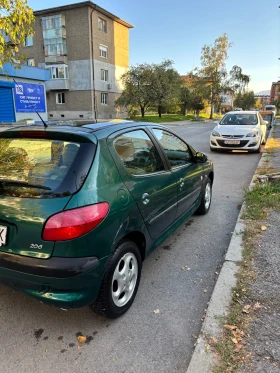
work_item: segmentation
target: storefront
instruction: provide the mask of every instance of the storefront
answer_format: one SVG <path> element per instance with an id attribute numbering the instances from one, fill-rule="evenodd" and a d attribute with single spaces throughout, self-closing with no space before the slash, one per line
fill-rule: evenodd
<path id="1" fill-rule="evenodd" d="M 9 64 L 5 64 L 0 71 L 0 123 L 11 123 L 26 120 L 31 120 L 38 121 L 37 111 L 45 121 L 48 119 L 46 99 L 45 81 L 50 80 L 50 74 L 48 70 L 29 66 L 22 65 L 20 69 L 16 69 Z"/>

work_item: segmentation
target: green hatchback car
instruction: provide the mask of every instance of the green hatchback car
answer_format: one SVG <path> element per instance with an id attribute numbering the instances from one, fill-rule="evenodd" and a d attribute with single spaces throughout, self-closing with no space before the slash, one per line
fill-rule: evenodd
<path id="1" fill-rule="evenodd" d="M 52 125 L 46 128 L 40 125 L 15 127 L 0 133 L 0 282 L 34 297 L 43 302 L 65 309 L 91 305 L 96 312 L 111 318 L 119 317 L 131 306 L 139 285 L 143 260 L 186 219 L 194 213 L 205 214 L 210 208 L 212 187 L 214 176 L 212 163 L 205 154 L 197 152 L 176 134 L 169 129 L 156 124 L 122 121 L 86 125 L 79 127 Z"/>

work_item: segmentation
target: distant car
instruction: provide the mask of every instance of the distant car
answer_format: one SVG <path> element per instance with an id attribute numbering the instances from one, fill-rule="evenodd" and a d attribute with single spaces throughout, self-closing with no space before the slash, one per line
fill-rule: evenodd
<path id="1" fill-rule="evenodd" d="M 205 154 L 197 152 L 175 133 L 168 128 L 155 124 L 123 121 L 84 125 L 80 127 L 62 126 L 19 126 L 0 133 L 0 282 L 24 292 L 41 301 L 64 309 L 91 305 L 96 312 L 111 318 L 116 318 L 128 310 L 134 300 L 140 280 L 143 260 L 186 219 L 194 213 L 205 214 L 210 210 L 212 185 L 214 176 L 212 163 Z"/>
<path id="2" fill-rule="evenodd" d="M 261 144 L 266 144 L 267 130 L 267 126 L 268 122 L 263 119 L 258 111 L 247 111 L 233 112 L 233 111 L 226 114 L 217 125 L 212 132 L 210 136 L 210 151 L 227 150 L 246 150 L 249 152 L 260 152 Z"/>
<path id="3" fill-rule="evenodd" d="M 259 112 L 264 120 L 268 122 L 267 128 L 270 129 L 271 129 L 273 125 L 274 126 L 275 117 L 272 111 L 266 111 L 260 110 Z"/>
<path id="4" fill-rule="evenodd" d="M 277 110 L 276 106 L 274 105 L 266 105 L 264 109 L 266 111 L 272 111 L 274 115 L 275 116 L 276 116 Z"/>

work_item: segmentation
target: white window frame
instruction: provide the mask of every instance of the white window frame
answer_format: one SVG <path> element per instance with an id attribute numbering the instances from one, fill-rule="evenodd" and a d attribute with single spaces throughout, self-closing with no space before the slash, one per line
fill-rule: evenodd
<path id="1" fill-rule="evenodd" d="M 63 64 L 61 65 L 47 65 L 46 68 L 51 71 L 50 72 L 51 80 L 62 79 L 68 79 L 68 65 Z M 64 77 L 59 77 L 59 73 L 58 70 L 59 68 L 63 68 L 64 70 Z M 55 69 L 55 74 L 53 70 L 53 69 Z"/>
<path id="2" fill-rule="evenodd" d="M 99 54 L 101 58 L 107 59 L 108 57 L 108 47 L 104 45 L 99 44 L 101 45 L 99 45 L 99 50 L 100 54 Z"/>
<path id="3" fill-rule="evenodd" d="M 27 60 L 27 64 L 28 66 L 32 66 L 35 67 L 35 59 L 33 58 L 28 58 Z"/>
<path id="4" fill-rule="evenodd" d="M 63 92 L 60 92 L 56 93 L 56 104 L 65 104 L 65 93 Z"/>
<path id="5" fill-rule="evenodd" d="M 101 92 L 101 104 L 104 105 L 108 105 L 108 93 L 104 92 Z"/>
<path id="6" fill-rule="evenodd" d="M 98 17 L 98 30 L 102 32 L 107 33 L 107 20 L 104 19 L 100 17 Z"/>
<path id="7" fill-rule="evenodd" d="M 25 39 L 25 46 L 28 47 L 33 46 L 33 36 L 26 36 Z"/>
<path id="8" fill-rule="evenodd" d="M 101 69 L 101 81 L 108 82 L 108 70 L 104 69 Z"/>

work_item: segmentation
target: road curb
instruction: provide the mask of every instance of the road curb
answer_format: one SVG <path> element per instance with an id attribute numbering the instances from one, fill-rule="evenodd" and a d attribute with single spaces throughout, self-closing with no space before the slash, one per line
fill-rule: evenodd
<path id="1" fill-rule="evenodd" d="M 236 278 L 239 268 L 238 264 L 241 260 L 243 247 L 242 242 L 242 233 L 245 229 L 246 225 L 242 217 L 243 212 L 245 208 L 245 203 L 243 202 L 236 224 L 225 258 L 224 262 L 212 294 L 204 321 L 189 365 L 186 373 L 211 373 L 213 366 L 217 361 L 217 357 L 214 351 L 208 348 L 208 337 L 220 338 L 222 333 L 221 322 L 221 318 L 226 316 L 228 313 L 232 298 L 232 288 L 236 286 L 237 279 Z M 250 190 L 254 185 L 258 175 L 257 173 L 258 169 L 262 167 L 265 161 L 265 157 L 267 153 L 265 145 L 265 148 L 249 186 Z M 272 137 L 275 127 L 273 127 L 269 134 L 268 139 Z"/>

